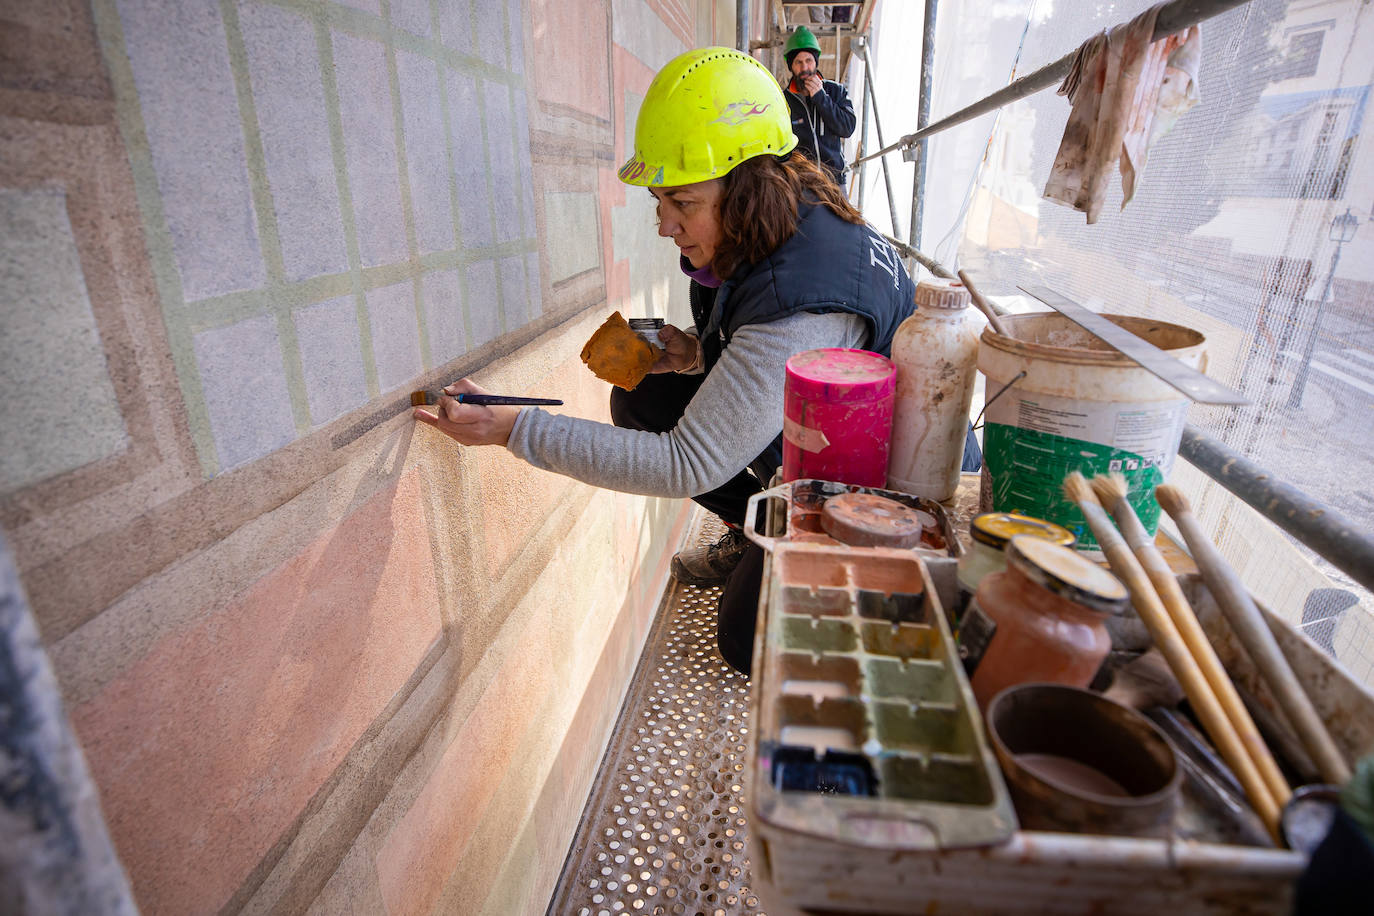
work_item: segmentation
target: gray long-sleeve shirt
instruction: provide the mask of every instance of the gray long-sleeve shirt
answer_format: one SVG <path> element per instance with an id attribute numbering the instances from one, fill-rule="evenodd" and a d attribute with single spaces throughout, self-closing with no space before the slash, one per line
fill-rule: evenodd
<path id="1" fill-rule="evenodd" d="M 786 359 L 797 353 L 821 347 L 863 347 L 868 335 L 867 321 L 857 314 L 842 313 L 815 314 L 803 312 L 769 323 L 739 327 L 674 429 L 664 434 L 624 429 L 600 422 L 552 414 L 537 408 L 524 408 L 518 415 L 507 446 L 512 453 L 535 466 L 602 487 L 630 493 L 670 497 L 689 497 L 717 488 L 742 470 L 770 444 L 782 430 Z"/>

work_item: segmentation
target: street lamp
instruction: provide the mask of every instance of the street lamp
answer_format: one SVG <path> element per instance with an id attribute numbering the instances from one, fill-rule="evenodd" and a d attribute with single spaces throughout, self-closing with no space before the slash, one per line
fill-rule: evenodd
<path id="1" fill-rule="evenodd" d="M 1337 242 L 1339 246 L 1347 243 L 1354 238 L 1360 222 L 1358 217 L 1353 215 L 1352 208 L 1348 207 L 1346 212 L 1334 218 L 1328 234 L 1329 239 Z"/>
<path id="2" fill-rule="evenodd" d="M 1313 327 L 1310 333 L 1303 357 L 1287 403 L 1287 408 L 1300 408 L 1317 340 L 1319 336 L 1325 305 L 1330 292 L 1343 245 L 1354 239 L 1360 222 L 1348 206 L 1346 212 L 1333 218 L 1327 237 L 1336 244 L 1327 278 L 1318 305 Z"/>

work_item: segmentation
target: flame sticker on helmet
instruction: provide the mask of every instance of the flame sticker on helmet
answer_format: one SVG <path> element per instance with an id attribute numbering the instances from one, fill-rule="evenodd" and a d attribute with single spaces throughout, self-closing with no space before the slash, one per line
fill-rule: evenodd
<path id="1" fill-rule="evenodd" d="M 771 104 L 759 104 L 753 101 L 741 101 L 732 103 L 724 109 L 719 118 L 709 123 L 723 123 L 734 126 L 741 124 L 750 118 L 766 112 Z"/>

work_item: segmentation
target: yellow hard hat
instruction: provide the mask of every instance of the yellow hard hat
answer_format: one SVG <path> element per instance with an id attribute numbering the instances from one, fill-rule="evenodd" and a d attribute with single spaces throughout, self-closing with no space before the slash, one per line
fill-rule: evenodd
<path id="1" fill-rule="evenodd" d="M 798 144 L 791 128 L 790 115 L 780 87 L 768 70 L 751 56 L 729 48 L 715 47 L 687 51 L 667 64 L 652 80 L 637 118 L 633 156 L 617 172 L 621 181 L 636 186 L 678 186 L 722 177 L 742 161 L 763 154 L 784 155 Z"/>

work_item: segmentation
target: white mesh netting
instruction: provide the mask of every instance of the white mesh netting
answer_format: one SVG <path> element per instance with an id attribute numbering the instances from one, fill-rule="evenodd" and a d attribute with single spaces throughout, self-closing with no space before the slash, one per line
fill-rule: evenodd
<path id="1" fill-rule="evenodd" d="M 1201 102 L 1152 148 L 1134 199 L 1123 211 L 1116 178 L 1098 223 L 1041 197 L 1069 113 L 1069 102 L 1050 89 L 936 136 L 931 142 L 921 248 L 945 264 L 966 267 L 998 301 L 1015 311 L 1044 308 L 1019 296 L 1018 284 L 1044 285 L 1101 311 L 1156 317 L 1198 329 L 1208 337 L 1208 373 L 1254 400 L 1246 409 L 1192 406 L 1187 420 L 1309 494 L 1332 504 L 1368 530 L 1374 527 L 1374 148 L 1361 135 L 1374 77 L 1374 8 L 1360 0 L 1255 0 L 1202 23 Z M 1254 594 L 1340 660 L 1354 677 L 1374 684 L 1374 597 L 1181 460 L 1170 480 L 1185 487 L 1202 522 Z M 1132 18 L 1149 2 L 1098 3 L 1034 0 L 958 4 L 948 0 L 939 7 L 933 121 L 1064 55 L 1097 31 Z M 921 4 L 884 4 L 875 31 L 876 88 L 888 143 L 914 129 Z M 865 179 L 865 215 L 883 230 L 892 227 L 881 171 L 874 162 Z M 898 237 L 907 238 L 912 165 L 889 155 L 897 197 Z M 851 94 L 862 100 L 862 80 L 851 70 Z"/>

